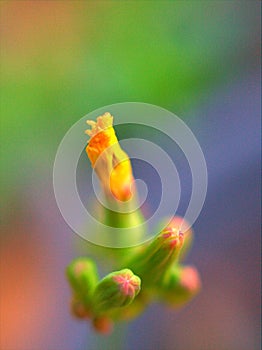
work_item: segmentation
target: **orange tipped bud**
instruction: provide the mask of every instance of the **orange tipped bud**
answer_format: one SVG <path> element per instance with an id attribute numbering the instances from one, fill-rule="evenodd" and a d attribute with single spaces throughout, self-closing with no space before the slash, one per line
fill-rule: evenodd
<path id="1" fill-rule="evenodd" d="M 131 163 L 127 154 L 121 149 L 113 127 L 113 116 L 108 112 L 97 118 L 97 122 L 91 121 L 87 121 L 87 124 L 91 126 L 91 130 L 86 130 L 86 132 L 90 137 L 86 150 L 88 156 L 91 162 L 92 166 L 95 170 L 100 180 L 103 189 L 106 195 L 110 198 L 114 197 L 118 200 L 123 201 L 127 201 L 132 198 L 131 186 L 133 182 L 133 177 Z"/>

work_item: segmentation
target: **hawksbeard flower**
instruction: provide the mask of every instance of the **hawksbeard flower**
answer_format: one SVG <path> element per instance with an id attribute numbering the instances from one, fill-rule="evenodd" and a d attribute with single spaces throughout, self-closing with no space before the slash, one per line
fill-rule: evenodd
<path id="1" fill-rule="evenodd" d="M 114 323 L 134 318 L 141 314 L 151 302 L 160 301 L 172 308 L 180 307 L 190 301 L 201 290 L 201 279 L 196 269 L 191 266 L 182 266 L 181 263 L 191 246 L 193 238 L 193 231 L 190 226 L 183 218 L 175 217 L 163 224 L 157 235 L 150 241 L 128 249 L 112 249 L 113 262 L 118 270 L 107 274 L 100 280 L 96 265 L 90 258 L 82 257 L 73 260 L 66 270 L 67 278 L 72 290 L 71 309 L 74 315 L 80 318 L 89 320 L 95 330 L 100 333 L 105 334 L 112 332 Z M 137 245 L 145 233 L 143 224 L 144 218 L 136 204 L 136 187 L 131 188 L 134 182 L 131 164 L 129 157 L 121 148 L 113 127 L 113 116 L 108 112 L 98 117 L 96 122 L 88 120 L 87 123 L 91 128 L 85 132 L 91 137 L 85 150 L 98 177 L 107 202 L 113 205 L 113 210 L 103 206 L 103 221 L 108 226 L 120 228 L 117 234 L 113 230 L 109 231 L 110 242 L 125 242 L 125 246 Z M 103 229 L 96 233 L 103 236 Z M 125 208 L 131 209 L 128 211 L 121 211 Z"/>
<path id="2" fill-rule="evenodd" d="M 91 137 L 86 148 L 87 154 L 91 162 L 92 166 L 95 170 L 100 180 L 103 189 L 108 199 L 113 197 L 120 201 L 127 201 L 132 198 L 131 186 L 134 180 L 132 172 L 131 162 L 127 154 L 121 148 L 115 133 L 113 126 L 113 116 L 108 112 L 103 115 L 98 117 L 96 122 L 89 120 L 86 123 L 91 126 L 91 129 L 86 130 L 85 133 Z"/>

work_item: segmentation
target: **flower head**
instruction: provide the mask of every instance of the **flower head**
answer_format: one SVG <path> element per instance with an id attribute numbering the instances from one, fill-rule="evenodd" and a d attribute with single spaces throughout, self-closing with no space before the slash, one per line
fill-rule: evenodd
<path id="1" fill-rule="evenodd" d="M 92 127 L 84 132 L 91 137 L 85 150 L 91 162 L 92 166 L 95 170 L 99 178 L 105 193 L 109 198 L 112 196 L 121 201 L 127 201 L 132 197 L 131 186 L 133 181 L 133 177 L 131 163 L 128 155 L 124 152 L 120 146 L 113 127 L 113 116 L 108 112 L 103 115 L 98 117 L 96 122 L 88 120 L 86 123 Z"/>

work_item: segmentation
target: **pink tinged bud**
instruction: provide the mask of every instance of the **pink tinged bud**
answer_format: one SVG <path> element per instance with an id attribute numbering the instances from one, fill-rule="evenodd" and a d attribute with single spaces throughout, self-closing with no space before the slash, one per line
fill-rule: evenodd
<path id="1" fill-rule="evenodd" d="M 94 292 L 93 302 L 94 306 L 95 314 L 99 315 L 109 313 L 114 310 L 121 307 L 129 305 L 134 299 L 140 291 L 140 286 L 141 282 L 139 277 L 134 275 L 132 271 L 128 269 L 123 269 L 123 270 L 111 273 L 101 280 L 98 284 Z"/>
<path id="2" fill-rule="evenodd" d="M 135 296 L 139 291 L 140 289 L 140 279 L 136 276 L 129 270 L 126 271 L 126 272 L 119 275 L 114 276 L 113 279 L 117 284 L 118 284 L 119 288 L 123 294 L 123 295 L 131 297 Z"/>
<path id="3" fill-rule="evenodd" d="M 198 272 L 195 267 L 189 266 L 184 267 L 178 266 L 174 266 L 172 270 L 166 275 L 159 292 L 161 299 L 170 305 L 176 307 L 181 306 L 190 301 L 193 297 L 197 295 L 201 288 L 201 282 L 200 277 Z"/>
<path id="4" fill-rule="evenodd" d="M 187 267 L 185 267 L 182 273 L 180 283 L 181 283 L 181 287 L 185 290 L 190 294 L 196 294 L 201 288 L 201 282 L 198 271 L 193 267 L 189 266 Z"/>
<path id="5" fill-rule="evenodd" d="M 175 227 L 169 226 L 160 234 L 159 239 L 164 239 L 163 241 L 163 245 L 169 248 L 170 248 L 170 250 L 178 249 L 182 248 L 183 242 L 184 242 L 184 238 L 183 234 L 179 229 Z"/>
<path id="6" fill-rule="evenodd" d="M 154 238 L 152 242 L 143 250 L 137 253 L 132 259 L 129 264 L 132 270 L 138 275 L 145 281 L 147 285 L 154 284 L 163 278 L 166 272 L 178 258 L 180 252 L 183 245 L 184 239 L 183 233 L 179 231 L 178 227 L 169 226 L 162 231 L 158 236 Z"/>
<path id="7" fill-rule="evenodd" d="M 170 225 L 177 228 L 181 231 L 183 232 L 184 238 L 184 243 L 180 253 L 179 258 L 180 261 L 184 260 L 184 259 L 190 250 L 193 242 L 193 230 L 189 223 L 183 218 L 178 216 L 175 216 L 172 220 Z"/>

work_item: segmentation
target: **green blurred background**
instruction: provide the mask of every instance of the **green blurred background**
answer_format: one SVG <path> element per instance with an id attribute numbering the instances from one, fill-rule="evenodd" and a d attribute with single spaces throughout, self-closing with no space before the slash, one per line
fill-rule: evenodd
<path id="1" fill-rule="evenodd" d="M 63 278 L 63 269 L 73 255 L 73 235 L 60 216 L 55 204 L 52 189 L 52 170 L 55 154 L 59 143 L 70 126 L 84 115 L 99 107 L 113 103 L 136 101 L 155 104 L 170 110 L 186 121 L 194 130 L 207 153 L 211 150 L 209 167 L 211 184 L 209 208 L 223 212 L 227 198 L 221 198 L 220 209 L 216 205 L 217 182 L 212 180 L 212 168 L 216 174 L 230 174 L 234 164 L 234 152 L 238 154 L 247 149 L 246 145 L 236 149 L 231 145 L 243 142 L 254 146 L 252 156 L 245 155 L 249 162 L 243 165 L 257 164 L 257 139 L 259 105 L 260 21 L 260 2 L 256 1 L 0 1 L 1 29 L 0 75 L 1 149 L 1 201 L 3 229 L 1 237 L 1 275 L 2 281 L 1 348 L 11 350 L 91 349 L 90 330 L 71 319 L 67 309 L 68 290 Z M 259 341 L 257 329 L 257 305 L 246 306 L 233 310 L 245 317 L 244 308 L 252 321 L 242 334 L 234 333 L 240 326 L 234 321 L 225 324 L 233 329 L 225 334 L 223 329 L 215 331 L 204 341 L 191 324 L 191 334 L 174 335 L 170 323 L 179 321 L 179 314 L 175 320 L 168 314 L 162 314 L 161 325 L 157 325 L 152 311 L 142 320 L 152 328 L 141 333 L 135 324 L 137 343 L 130 334 L 125 349 L 153 349 L 155 339 L 150 329 L 165 335 L 166 340 L 157 345 L 159 349 L 173 349 L 170 338 L 177 337 L 177 350 L 257 349 Z M 221 146 L 221 154 L 234 150 L 228 159 L 217 160 L 215 150 Z M 199 263 L 206 248 L 202 240 L 202 250 L 196 251 L 194 262 Z M 251 202 L 258 218 L 256 187 Z M 253 282 L 257 280 L 257 271 L 251 263 L 247 273 L 253 272 Z M 197 310 L 199 320 L 206 309 L 204 301 Z M 239 117 L 244 109 L 239 105 L 249 97 L 243 119 Z M 224 314 L 220 315 L 218 306 L 216 319 L 223 322 Z M 227 107 L 231 100 L 236 101 L 228 114 Z M 243 178 L 236 193 L 248 182 Z M 239 208 L 239 215 L 247 215 L 244 208 Z M 245 137 L 239 136 L 243 129 L 247 130 Z M 223 148 L 223 134 L 226 138 L 227 146 Z M 206 229 L 204 216 L 201 229 Z M 244 343 L 242 337 L 252 337 Z M 257 302 L 257 294 L 251 293 Z M 253 183 L 250 173 L 247 178 Z M 257 250 L 253 255 L 258 259 Z"/>
<path id="2" fill-rule="evenodd" d="M 17 184 L 28 180 L 28 176 L 35 178 L 47 170 L 46 166 L 50 160 L 50 154 L 55 152 L 58 142 L 70 126 L 81 117 L 91 111 L 102 106 L 118 102 L 137 101 L 155 104 L 171 110 L 180 116 L 186 116 L 188 111 L 212 94 L 213 87 L 224 83 L 238 74 L 247 55 L 257 55 L 257 44 L 253 36 L 253 32 L 257 25 L 253 20 L 255 4 L 239 1 L 219 2 L 213 1 L 163 1 L 134 1 L 1 1 L 1 99 L 3 163 L 5 164 L 5 182 L 8 178 L 8 193 L 14 189 L 13 184 Z"/>

